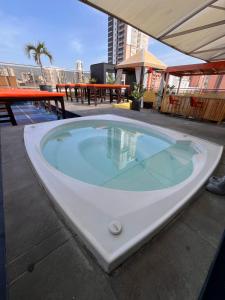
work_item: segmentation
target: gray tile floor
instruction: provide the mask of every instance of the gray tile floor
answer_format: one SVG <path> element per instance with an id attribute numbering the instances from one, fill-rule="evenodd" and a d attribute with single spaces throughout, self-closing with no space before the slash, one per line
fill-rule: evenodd
<path id="1" fill-rule="evenodd" d="M 208 193 L 203 189 L 183 211 L 179 216 L 136 253 L 112 273 L 108 275 L 104 273 L 76 235 L 70 232 L 53 208 L 52 204 L 45 191 L 38 181 L 26 156 L 23 140 L 23 126 L 2 128 L 1 133 L 3 184 L 6 231 L 7 263 L 8 292 L 10 300 L 61 299 L 90 300 L 105 300 L 116 299 L 120 300 L 189 299 L 197 299 L 225 227 L 225 198 Z M 132 111 L 106 109 L 76 112 L 81 115 L 109 113 L 117 114 L 182 131 L 225 145 L 225 127 L 213 124 L 196 122 L 167 116 L 146 111 L 140 113 Z M 225 154 L 222 159 L 215 173 L 220 174 L 225 174 Z"/>

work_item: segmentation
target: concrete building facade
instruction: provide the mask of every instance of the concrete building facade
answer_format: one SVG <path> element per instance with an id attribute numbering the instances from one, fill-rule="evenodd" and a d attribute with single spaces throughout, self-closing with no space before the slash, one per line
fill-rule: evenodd
<path id="1" fill-rule="evenodd" d="M 149 37 L 147 35 L 115 18 L 109 16 L 108 19 L 108 63 L 117 64 L 135 54 L 138 50 L 143 49 L 147 50 L 148 48 Z"/>
<path id="2" fill-rule="evenodd" d="M 213 90 L 225 90 L 225 75 L 201 75 L 197 76 L 192 76 L 190 79 L 190 88 L 195 88 L 198 90 L 206 89 Z"/>
<path id="3" fill-rule="evenodd" d="M 76 82 L 80 82 L 80 83 L 84 82 L 83 73 L 83 62 L 81 60 L 77 60 L 75 63 L 75 78 Z"/>

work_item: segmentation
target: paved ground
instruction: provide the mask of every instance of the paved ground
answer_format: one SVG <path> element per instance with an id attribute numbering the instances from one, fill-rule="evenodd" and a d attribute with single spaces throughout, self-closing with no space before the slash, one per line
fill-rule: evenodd
<path id="1" fill-rule="evenodd" d="M 104 273 L 77 237 L 67 229 L 53 209 L 50 201 L 31 168 L 25 153 L 23 141 L 23 126 L 1 128 L 2 163 L 7 255 L 8 291 L 10 300 L 46 300 L 50 299 L 103 300 L 117 300 L 196 299 L 203 284 L 225 226 L 225 202 L 224 197 L 213 195 L 203 190 L 183 212 L 169 225 L 110 275 Z M 101 113 L 113 113 L 182 131 L 225 145 L 225 127 L 206 123 L 200 123 L 153 113 L 146 111 L 141 113 L 123 110 L 108 110 L 101 109 L 78 112 L 76 114 L 85 115 Z M 225 173 L 225 155 L 224 155 L 216 172 L 220 175 Z"/>
<path id="2" fill-rule="evenodd" d="M 99 99 L 98 101 L 97 108 L 94 104 L 94 102 L 91 102 L 91 105 L 88 105 L 87 101 L 86 101 L 82 104 L 80 100 L 78 101 L 80 102 L 76 102 L 76 100 L 71 101 L 69 100 L 65 100 L 65 106 L 66 110 L 71 112 L 76 113 L 77 110 L 95 110 L 96 108 L 101 109 L 113 108 L 112 107 L 112 105 L 108 99 L 101 103 Z"/>

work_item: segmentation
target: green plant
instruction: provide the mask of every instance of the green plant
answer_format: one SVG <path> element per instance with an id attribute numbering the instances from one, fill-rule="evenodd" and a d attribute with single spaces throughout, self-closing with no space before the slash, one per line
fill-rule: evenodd
<path id="1" fill-rule="evenodd" d="M 132 98 L 136 101 L 140 101 L 144 94 L 146 90 L 142 85 L 135 83 L 133 89 L 133 91 L 131 93 Z"/>
<path id="2" fill-rule="evenodd" d="M 114 84 L 115 82 L 115 78 L 112 73 L 108 73 L 107 76 L 107 80 L 105 81 L 109 84 Z"/>
<path id="3" fill-rule="evenodd" d="M 37 42 L 37 44 L 36 45 L 32 44 L 27 44 L 25 47 L 25 52 L 29 59 L 31 56 L 32 55 L 35 62 L 40 68 L 41 70 L 41 74 L 44 81 L 46 84 L 46 80 L 44 75 L 42 61 L 41 62 L 41 57 L 44 56 L 48 57 L 48 58 L 51 64 L 53 60 L 52 54 L 48 51 L 48 50 L 44 42 Z"/>
<path id="4" fill-rule="evenodd" d="M 93 84 L 97 82 L 98 81 L 94 78 L 90 78 L 89 83 L 92 83 Z"/>
<path id="5" fill-rule="evenodd" d="M 169 83 L 166 88 L 166 94 L 169 95 L 173 93 L 175 91 L 173 91 L 175 87 L 175 85 L 170 86 Z"/>

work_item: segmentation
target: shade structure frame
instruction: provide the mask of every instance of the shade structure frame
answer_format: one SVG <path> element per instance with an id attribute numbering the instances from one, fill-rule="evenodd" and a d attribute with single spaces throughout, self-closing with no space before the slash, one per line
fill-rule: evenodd
<path id="1" fill-rule="evenodd" d="M 176 66 L 172 66 L 168 67 L 165 71 L 165 73 L 169 73 L 170 75 L 179 76 L 177 77 L 185 76 L 204 75 L 224 75 L 225 73 L 225 61 L 217 61 L 213 62 L 203 63 L 198 64 L 182 65 Z"/>
<path id="2" fill-rule="evenodd" d="M 225 50 L 220 48 L 225 48 L 225 41 L 221 40 L 221 44 L 219 43 L 215 48 L 213 44 L 224 36 L 223 32 L 225 28 L 225 4 L 223 0 L 210 0 L 206 1 L 200 0 L 192 0 L 184 2 L 176 0 L 164 1 L 152 1 L 142 0 L 138 1 L 132 0 L 130 1 L 126 0 L 122 1 L 116 0 L 112 1 L 94 0 L 79 0 L 114 17 L 115 17 L 150 36 L 171 47 L 185 54 L 206 61 L 212 61 L 225 60 Z M 151 18 L 146 18 L 145 11 L 151 11 Z M 209 50 L 210 46 L 215 52 L 211 55 Z M 205 45 L 209 45 L 209 48 L 204 52 Z M 172 17 L 177 13 L 174 11 L 178 11 L 176 19 Z M 141 13 L 143 13 L 143 18 L 141 19 Z M 159 24 L 163 23 L 164 27 Z M 174 34 L 176 36 L 171 38 Z M 158 17 L 161 14 L 161 18 Z M 212 48 L 210 45 L 212 42 Z"/>

